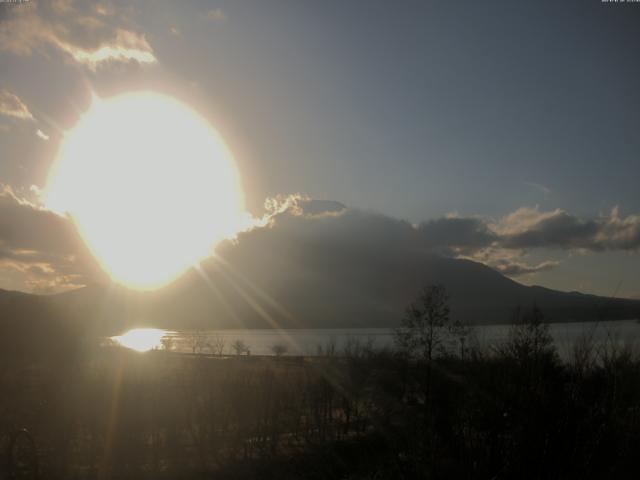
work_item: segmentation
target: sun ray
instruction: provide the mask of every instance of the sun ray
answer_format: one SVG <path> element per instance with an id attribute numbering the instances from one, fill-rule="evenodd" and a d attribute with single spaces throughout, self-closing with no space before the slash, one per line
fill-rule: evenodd
<path id="1" fill-rule="evenodd" d="M 295 338 L 288 334 L 287 332 L 270 313 L 237 282 L 229 272 L 220 267 L 223 262 L 219 262 L 215 264 L 219 271 L 229 283 L 236 292 L 245 300 L 250 307 L 287 341 L 290 345 L 294 345 L 298 350 L 300 345 L 296 342 Z"/>
<path id="2" fill-rule="evenodd" d="M 296 317 L 266 292 L 235 269 L 232 265 L 219 255 L 214 258 L 216 258 L 224 268 L 226 268 L 229 273 L 237 278 L 250 288 L 255 294 L 268 304 L 275 309 L 284 317 L 297 325 L 300 323 Z"/>
<path id="3" fill-rule="evenodd" d="M 203 280 L 208 287 L 216 296 L 220 301 L 226 310 L 235 321 L 240 321 L 240 317 L 224 297 L 218 288 L 198 262 L 192 266 L 195 270 Z"/>
<path id="4" fill-rule="evenodd" d="M 119 354 L 118 362 L 115 370 L 113 383 L 111 390 L 111 399 L 109 407 L 109 413 L 107 419 L 105 441 L 101 465 L 100 466 L 99 478 L 109 478 L 107 470 L 111 462 L 112 451 L 117 428 L 117 420 L 119 412 L 121 389 L 123 381 L 124 369 L 124 357 Z"/>
<path id="5" fill-rule="evenodd" d="M 248 293 L 225 271 L 219 268 L 218 270 L 235 290 L 253 309 L 261 317 L 273 328 L 280 330 L 282 329 L 276 320 Z"/>

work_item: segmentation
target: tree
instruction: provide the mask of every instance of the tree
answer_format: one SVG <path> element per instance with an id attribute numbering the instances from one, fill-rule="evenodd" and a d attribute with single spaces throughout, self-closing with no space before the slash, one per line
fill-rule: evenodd
<path id="1" fill-rule="evenodd" d="M 174 338 L 171 336 L 166 335 L 168 336 L 164 336 L 161 340 L 161 346 L 164 351 L 169 351 L 173 350 L 174 346 Z"/>
<path id="2" fill-rule="evenodd" d="M 192 350 L 192 354 L 201 354 L 204 349 L 208 348 L 209 344 L 207 342 L 207 337 L 204 331 L 197 330 L 190 336 L 189 340 Z"/>
<path id="3" fill-rule="evenodd" d="M 523 314 L 519 307 L 514 313 L 514 320 L 507 339 L 505 343 L 501 346 L 499 350 L 504 356 L 523 362 L 535 359 L 554 359 L 557 352 L 550 332 L 549 325 L 544 321 L 544 317 L 541 310 L 534 304 L 531 310 Z"/>
<path id="4" fill-rule="evenodd" d="M 273 354 L 277 357 L 279 357 L 287 353 L 288 349 L 287 345 L 277 343 L 271 346 L 271 350 Z"/>
<path id="5" fill-rule="evenodd" d="M 467 324 L 463 323 L 459 321 L 453 321 L 447 328 L 449 336 L 454 344 L 454 351 L 459 348 L 460 359 L 463 360 L 465 359 L 465 354 L 469 347 L 467 344 L 467 341 L 470 336 L 472 332 L 471 327 Z"/>
<path id="6" fill-rule="evenodd" d="M 222 356 L 224 352 L 226 344 L 226 341 L 224 337 L 220 335 L 215 335 L 212 339 L 211 343 L 211 347 L 212 351 L 215 355 Z"/>
<path id="7" fill-rule="evenodd" d="M 247 352 L 248 354 L 249 350 L 247 346 L 243 340 L 239 339 L 238 339 L 233 342 L 231 346 L 237 356 L 239 356 L 246 352 Z"/>
<path id="8" fill-rule="evenodd" d="M 443 349 L 445 341 L 449 333 L 448 328 L 451 327 L 450 312 L 446 290 L 443 285 L 428 285 L 423 288 L 418 298 L 410 304 L 406 311 L 400 327 L 395 331 L 394 341 L 399 348 L 411 356 L 415 356 L 428 361 L 432 360 L 437 350 Z"/>

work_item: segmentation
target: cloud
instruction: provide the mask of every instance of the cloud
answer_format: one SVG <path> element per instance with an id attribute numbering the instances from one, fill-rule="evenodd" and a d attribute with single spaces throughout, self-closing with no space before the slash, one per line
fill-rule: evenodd
<path id="1" fill-rule="evenodd" d="M 17 253 L 13 252 L 8 255 L 0 249 L 0 270 L 4 279 L 3 286 L 10 289 L 15 288 L 41 294 L 57 293 L 78 288 L 86 285 L 83 275 L 71 272 L 74 268 L 71 262 L 63 262 L 60 258 L 40 259 L 31 252 Z M 7 281 L 12 282 L 7 285 Z"/>
<path id="2" fill-rule="evenodd" d="M 10 288 L 46 293 L 79 287 L 97 275 L 97 268 L 89 253 L 79 237 L 71 221 L 41 207 L 36 204 L 17 195 L 11 187 L 0 184 L 0 269 L 3 288 Z"/>
<path id="3" fill-rule="evenodd" d="M 613 250 L 636 251 L 640 246 L 640 215 L 622 216 L 616 208 L 609 215 L 582 219 L 563 210 L 541 211 L 537 208 L 521 208 L 497 220 L 488 217 L 451 215 L 414 225 L 407 221 L 368 211 L 350 208 L 336 201 L 314 199 L 301 194 L 269 198 L 265 203 L 265 215 L 257 219 L 247 218 L 243 232 L 220 250 L 252 277 L 285 289 L 299 278 L 314 278 L 329 295 L 343 295 L 331 285 L 332 278 L 351 278 L 363 296 L 372 289 L 380 294 L 400 278 L 407 278 L 405 288 L 412 288 L 424 279 L 423 268 L 433 270 L 438 261 L 457 259 L 470 260 L 487 265 L 506 276 L 515 277 L 534 274 L 554 268 L 560 263 L 549 260 L 527 262 L 527 256 L 532 250 L 594 251 Z M 38 281 L 41 289 L 45 278 L 53 290 L 65 282 L 75 284 L 95 278 L 97 268 L 70 221 L 16 194 L 9 186 L 0 187 L 0 267 L 5 271 L 20 272 L 21 283 Z M 281 278 L 272 275 L 275 268 L 288 273 Z M 397 288 L 404 291 L 402 280 Z"/>
<path id="4" fill-rule="evenodd" d="M 252 231 L 267 227 L 278 231 L 283 245 L 288 245 L 293 241 L 307 241 L 321 248 L 331 246 L 345 256 L 338 262 L 348 269 L 355 258 L 375 258 L 383 263 L 392 263 L 402 258 L 408 269 L 434 256 L 472 260 L 489 266 L 508 276 L 514 277 L 532 274 L 551 269 L 559 264 L 554 261 L 544 261 L 537 264 L 529 264 L 524 261 L 526 250 L 519 248 L 505 248 L 501 246 L 502 238 L 492 225 L 490 219 L 479 217 L 463 217 L 452 215 L 414 225 L 402 220 L 371 212 L 348 208 L 339 202 L 315 200 L 300 194 L 268 199 L 265 203 L 268 214 L 258 222 Z M 239 241 L 246 240 L 246 234 L 239 234 Z M 286 250 L 294 252 L 296 248 L 288 246 Z M 350 248 L 354 248 L 348 255 L 344 253 Z"/>
<path id="5" fill-rule="evenodd" d="M 497 220 L 484 217 L 472 217 L 448 216 L 420 224 L 417 229 L 424 235 L 426 244 L 431 248 L 460 253 L 480 252 L 489 248 L 514 251 L 521 251 L 531 249 L 549 249 L 598 252 L 607 250 L 636 251 L 640 249 L 640 215 L 630 215 L 622 217 L 617 207 L 613 209 L 610 214 L 593 218 L 581 218 L 561 209 L 541 211 L 537 208 L 523 207 Z"/>
<path id="6" fill-rule="evenodd" d="M 23 120 L 32 120 L 33 116 L 26 105 L 24 103 L 18 96 L 5 89 L 0 89 L 0 114 L 11 117 Z"/>
<path id="7" fill-rule="evenodd" d="M 298 216 L 314 216 L 333 215 L 341 213 L 347 209 L 345 205 L 336 201 L 314 199 L 307 195 L 299 193 L 287 195 L 280 195 L 268 198 L 264 201 L 264 206 L 267 213 L 265 217 L 270 218 L 285 212 Z"/>
<path id="8" fill-rule="evenodd" d="M 614 208 L 609 215 L 592 218 L 581 218 L 560 209 L 541 211 L 537 208 L 523 207 L 497 220 L 486 217 L 462 217 L 456 214 L 424 222 L 416 226 L 394 219 L 396 226 L 401 225 L 414 248 L 457 258 L 466 258 L 486 264 L 508 276 L 518 276 L 536 273 L 554 268 L 560 263 L 556 261 L 545 261 L 535 264 L 528 264 L 523 260 L 529 251 L 539 249 L 583 252 L 616 251 L 636 251 L 640 249 L 640 215 L 621 216 L 618 208 Z M 286 212 L 290 215 L 309 217 L 310 206 L 319 201 L 299 195 L 275 201 L 276 207 L 269 207 L 277 214 Z M 334 210 L 325 207 L 323 215 L 348 212 L 354 212 L 341 204 L 336 204 L 340 207 Z M 363 217 L 373 221 L 377 214 L 369 213 Z M 379 232 L 383 239 L 387 233 Z M 394 223 L 387 217 L 388 223 Z"/>
<path id="9" fill-rule="evenodd" d="M 52 253 L 68 254 L 73 253 L 76 242 L 75 234 L 69 220 L 43 208 L 39 208 L 36 204 L 18 196 L 11 187 L 4 185 L 0 190 L 0 240 L 4 247 L 26 250 L 34 250 Z"/>
<path id="10" fill-rule="evenodd" d="M 45 134 L 42 130 L 38 129 L 37 128 L 36 134 L 38 137 L 44 141 L 48 141 L 50 139 L 49 135 Z"/>
<path id="11" fill-rule="evenodd" d="M 518 290 L 518 285 L 503 276 L 517 277 L 537 273 L 557 267 L 557 262 L 549 260 L 529 264 L 524 250 L 499 247 L 500 235 L 491 228 L 490 219 L 451 216 L 415 225 L 403 220 L 373 212 L 350 208 L 335 202 L 318 202 L 303 196 L 284 197 L 268 202 L 272 212 L 263 226 L 240 233 L 235 241 L 224 244 L 217 250 L 217 256 L 202 266 L 210 282 L 223 292 L 215 294 L 226 299 L 251 296 L 267 310 L 274 305 L 283 306 L 289 314 L 284 317 L 274 307 L 272 317 L 288 326 L 317 325 L 328 327 L 342 325 L 388 325 L 389 318 L 397 318 L 422 285 L 436 282 L 444 284 L 451 295 L 452 311 L 474 321 L 495 321 L 503 315 L 490 310 L 499 302 L 506 311 L 519 304 L 529 304 L 537 291 Z M 264 315 L 257 308 L 255 312 L 239 310 L 237 317 L 248 319 Z M 182 288 L 190 294 L 202 281 L 197 278 Z M 234 305 L 244 303 L 241 298 L 228 301 Z"/>
<path id="12" fill-rule="evenodd" d="M 441 253 L 456 257 L 472 259 L 493 267 L 505 275 L 512 277 L 536 273 L 553 268 L 559 264 L 555 261 L 546 261 L 531 266 L 522 260 L 530 250 L 558 250 L 572 252 L 628 251 L 633 252 L 640 250 L 640 215 L 621 216 L 617 207 L 608 215 L 592 218 L 581 218 L 561 209 L 542 211 L 537 208 L 523 207 L 497 220 L 484 217 L 469 217 L 449 216 L 423 223 L 417 228 L 422 232 L 429 247 Z"/>
<path id="13" fill-rule="evenodd" d="M 560 209 L 547 212 L 542 212 L 535 208 L 521 208 L 501 219 L 494 227 L 496 231 L 500 236 L 500 244 L 506 248 L 551 248 L 569 250 L 603 251 L 610 250 L 637 251 L 640 247 L 640 215 L 632 215 L 622 218 L 617 207 L 608 215 L 590 219 L 580 218 Z"/>
<path id="14" fill-rule="evenodd" d="M 498 236 L 488 226 L 482 218 L 470 217 L 463 218 L 456 215 L 453 215 L 425 222 L 419 225 L 418 229 L 424 237 L 425 244 L 432 248 L 449 250 L 452 249 L 470 249 L 481 248 L 491 244 L 498 240 Z"/>
<path id="15" fill-rule="evenodd" d="M 80 48 L 76 46 L 68 44 L 61 44 L 61 48 L 68 53 L 78 62 L 87 65 L 91 70 L 96 70 L 99 65 L 109 61 L 117 61 L 124 62 L 134 60 L 140 63 L 155 63 L 156 59 L 151 48 L 144 35 L 121 29 L 116 29 L 114 38 L 101 44 L 96 48 L 92 49 Z"/>
<path id="16" fill-rule="evenodd" d="M 507 249 L 493 244 L 484 248 L 470 249 L 458 249 L 451 252 L 452 257 L 466 259 L 481 263 L 491 267 L 503 274 L 509 277 L 516 277 L 530 275 L 555 268 L 561 262 L 553 261 L 545 261 L 534 264 L 526 263 L 527 250 L 521 249 Z"/>
<path id="17" fill-rule="evenodd" d="M 0 49 L 19 55 L 30 55 L 36 52 L 48 56 L 50 49 L 62 52 L 69 58 L 94 70 L 111 62 L 125 62 L 134 61 L 144 64 L 149 64 L 157 61 L 152 48 L 147 41 L 145 35 L 136 31 L 136 26 L 124 9 L 121 14 L 106 4 L 94 4 L 89 2 L 63 1 L 47 2 L 29 2 L 12 9 L 0 24 Z"/>
<path id="18" fill-rule="evenodd" d="M 511 277 L 516 277 L 536 273 L 554 268 L 560 264 L 556 261 L 545 261 L 535 265 L 529 265 L 523 262 L 510 262 L 505 260 L 505 261 L 495 263 L 491 266 L 504 275 Z"/>

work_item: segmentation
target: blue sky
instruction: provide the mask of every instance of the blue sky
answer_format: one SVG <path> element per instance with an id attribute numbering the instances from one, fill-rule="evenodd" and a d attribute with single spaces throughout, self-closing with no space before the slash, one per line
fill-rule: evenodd
<path id="1" fill-rule="evenodd" d="M 497 221 L 522 207 L 565 211 L 582 219 L 598 219 L 618 207 L 621 218 L 639 213 L 640 94 L 637 86 L 640 70 L 636 47 L 640 40 L 640 4 L 603 4 L 598 1 L 524 2 L 236 1 L 223 2 L 136 2 L 130 3 L 34 2 L 25 13 L 3 6 L 0 10 L 0 88 L 19 98 L 35 119 L 0 116 L 0 180 L 17 192 L 28 192 L 31 185 L 43 187 L 60 138 L 55 129 L 69 130 L 90 101 L 91 90 L 105 96 L 134 89 L 153 89 L 179 97 L 209 119 L 227 140 L 237 159 L 249 208 L 258 215 L 267 196 L 299 192 L 418 223 L 451 214 Z M 638 248 L 607 248 L 602 252 L 555 245 L 550 248 L 528 248 L 517 253 L 534 263 L 559 262 L 557 266 L 516 278 L 521 282 L 609 295 L 617 288 L 625 296 L 640 295 Z M 102 42 L 117 42 L 117 29 L 133 32 L 145 41 L 136 47 L 154 56 L 154 63 L 115 60 L 93 67 L 74 58 L 74 51 L 92 52 Z M 52 34 L 15 36 L 22 26 L 37 24 L 49 27 Z M 105 22 L 102 29 L 73 25 L 78 19 L 92 16 Z M 62 25 L 70 28 L 66 38 L 57 33 Z M 35 135 L 38 129 L 51 138 L 46 141 Z"/>

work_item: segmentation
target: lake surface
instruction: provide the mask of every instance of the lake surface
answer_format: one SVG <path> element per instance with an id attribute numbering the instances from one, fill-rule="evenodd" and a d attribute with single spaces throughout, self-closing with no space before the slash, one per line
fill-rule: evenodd
<path id="1" fill-rule="evenodd" d="M 251 355 L 274 355 L 274 346 L 278 345 L 284 350 L 286 355 L 314 355 L 331 350 L 338 354 L 357 344 L 370 346 L 379 349 L 393 346 L 393 329 L 374 328 L 372 329 L 310 329 L 280 330 L 238 330 L 165 332 L 162 342 L 156 343 L 155 348 L 169 348 L 173 351 L 187 353 L 221 353 L 231 355 L 235 353 L 233 346 L 238 341 L 245 345 Z M 591 338 L 597 347 L 608 343 L 635 348 L 640 344 L 640 324 L 635 319 L 622 321 L 596 322 L 557 323 L 550 324 L 550 330 L 561 357 L 568 358 L 575 343 L 585 338 Z M 511 327 L 510 325 L 488 325 L 473 327 L 469 342 L 484 348 L 498 345 L 505 340 Z M 157 335 L 158 330 L 154 330 L 154 335 L 159 339 Z"/>

